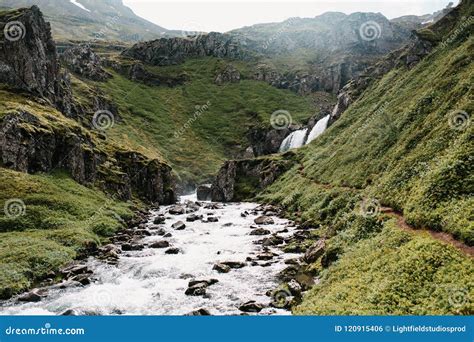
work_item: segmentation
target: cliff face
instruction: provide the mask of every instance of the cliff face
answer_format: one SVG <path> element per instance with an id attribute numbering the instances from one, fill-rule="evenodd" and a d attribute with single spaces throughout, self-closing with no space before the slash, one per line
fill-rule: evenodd
<path id="1" fill-rule="evenodd" d="M 274 182 L 278 177 L 290 168 L 294 164 L 291 160 L 292 152 L 285 153 L 285 158 L 278 159 L 274 158 L 247 159 L 243 160 L 233 160 L 225 162 L 219 171 L 211 187 L 211 196 L 213 201 L 225 202 L 240 201 L 250 199 L 263 189 Z"/>
<path id="2" fill-rule="evenodd" d="M 71 94 L 68 77 L 60 69 L 60 65 L 57 58 L 55 44 L 51 37 L 50 25 L 44 21 L 43 16 L 38 7 L 34 6 L 29 9 L 23 9 L 1 13 L 0 30 L 3 34 L 0 41 L 0 83 L 5 83 L 14 88 L 26 91 L 40 97 L 47 99 L 55 106 L 66 114 L 71 113 Z"/>
<path id="3" fill-rule="evenodd" d="M 109 111 L 111 116 L 118 118 L 114 105 L 103 100 L 100 94 L 90 99 L 91 103 L 85 107 L 75 104 L 69 83 L 67 73 L 61 70 L 54 43 L 51 37 L 50 29 L 38 8 L 34 8 L 3 12 L 0 21 L 4 27 L 0 28 L 5 34 L 0 43 L 0 82 L 9 86 L 2 96 L 13 98 L 4 111 L 0 113 L 0 160 L 2 166 L 26 173 L 49 172 L 58 169 L 67 170 L 75 181 L 82 184 L 98 186 L 122 200 L 128 200 L 134 195 L 148 201 L 164 203 L 172 203 L 176 200 L 175 183 L 170 167 L 161 161 L 150 159 L 134 151 L 126 151 L 108 142 L 106 136 L 89 129 L 94 126 L 86 116 L 89 108 L 95 108 Z M 100 68 L 100 60 L 87 49 L 80 48 L 69 52 L 65 56 L 65 62 L 73 70 L 82 76 L 98 80 L 111 77 Z M 33 96 L 33 102 L 23 100 L 26 94 Z M 73 118 L 77 118 L 80 113 L 83 125 Z M 16 25 L 10 31 L 5 25 Z M 16 95 L 20 91 L 22 96 Z"/>
<path id="4" fill-rule="evenodd" d="M 183 63 L 186 58 L 211 56 L 220 58 L 241 59 L 245 59 L 249 57 L 249 52 L 242 49 L 239 42 L 228 35 L 214 32 L 185 38 L 163 38 L 148 42 L 137 43 L 131 48 L 122 53 L 123 56 L 130 57 L 154 65 L 173 65 Z"/>

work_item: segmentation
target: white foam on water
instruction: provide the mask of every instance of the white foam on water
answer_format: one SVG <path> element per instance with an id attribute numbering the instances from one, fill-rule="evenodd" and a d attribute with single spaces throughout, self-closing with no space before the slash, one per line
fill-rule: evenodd
<path id="1" fill-rule="evenodd" d="M 306 128 L 307 129 L 303 129 L 292 132 L 290 135 L 285 138 L 281 144 L 279 152 L 285 152 L 291 149 L 298 148 L 304 145 L 305 140 L 308 129 Z"/>
<path id="2" fill-rule="evenodd" d="M 307 145 L 319 136 L 326 130 L 330 117 L 330 115 L 328 115 L 318 121 L 311 131 L 306 142 Z"/>
<path id="3" fill-rule="evenodd" d="M 0 314 L 17 315 L 34 315 L 57 314 L 71 308 L 82 314 L 91 314 L 112 315 L 117 314 L 140 315 L 182 315 L 201 308 L 207 309 L 214 315 L 241 314 L 237 307 L 246 301 L 253 300 L 263 304 L 269 304 L 272 299 L 265 294 L 269 290 L 273 290 L 278 284 L 277 273 L 286 267 L 283 260 L 299 256 L 295 254 L 283 254 L 278 248 L 269 248 L 280 255 L 274 258 L 279 261 L 267 267 L 249 265 L 221 274 L 212 269 L 214 264 L 221 261 L 235 261 L 244 262 L 248 256 L 254 257 L 262 251 L 262 246 L 252 243 L 264 237 L 249 235 L 253 221 L 257 215 L 241 216 L 241 212 L 254 210 L 258 204 L 250 203 L 224 204 L 222 208 L 213 210 L 201 208 L 195 214 L 207 216 L 208 212 L 219 218 L 219 222 L 207 223 L 199 221 L 185 222 L 186 215 L 171 215 L 167 213 L 169 206 L 154 212 L 147 225 L 152 226 L 153 218 L 162 213 L 171 218 L 162 225 L 166 231 L 172 233 L 172 237 L 166 239 L 174 247 L 179 247 L 183 251 L 177 255 L 165 254 L 166 249 L 154 249 L 146 248 L 141 251 L 123 252 L 117 266 L 109 265 L 95 258 L 89 258 L 88 265 L 97 281 L 88 286 L 63 289 L 49 289 L 48 294 L 42 301 L 35 303 L 20 303 L 14 299 L 0 306 Z M 189 280 L 217 278 L 219 282 L 206 288 L 210 298 L 185 295 Z M 287 226 L 289 221 L 274 217 L 275 223 L 263 227 L 275 233 Z M 266 308 L 259 314 L 290 314 L 287 310 Z M 186 229 L 178 231 L 170 226 L 179 219 L 186 223 Z M 143 239 L 145 243 L 163 240 L 162 236 L 150 236 Z M 194 196 L 184 196 L 181 201 L 195 200 Z M 283 237 L 288 236 L 294 228 L 290 227 L 288 233 L 279 233 Z M 224 226 L 227 222 L 232 225 Z"/>

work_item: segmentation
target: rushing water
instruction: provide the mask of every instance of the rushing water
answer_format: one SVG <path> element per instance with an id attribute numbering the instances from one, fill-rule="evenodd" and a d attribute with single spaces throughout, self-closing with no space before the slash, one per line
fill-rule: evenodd
<path id="1" fill-rule="evenodd" d="M 303 129 L 292 132 L 289 136 L 288 136 L 284 139 L 280 147 L 280 152 L 284 152 L 289 150 L 291 149 L 298 148 L 304 145 L 306 136 L 308 129 Z"/>
<path id="2" fill-rule="evenodd" d="M 14 298 L 0 305 L 0 313 L 28 315 L 45 314 L 58 314 L 69 309 L 73 309 L 80 314 L 182 315 L 201 308 L 208 309 L 213 315 L 242 314 L 237 307 L 250 299 L 267 305 L 272 299 L 265 294 L 279 284 L 275 275 L 285 267 L 284 260 L 296 257 L 296 254 L 284 254 L 277 248 L 269 248 L 278 255 L 270 266 L 252 266 L 248 261 L 246 266 L 240 269 L 233 269 L 228 273 L 219 273 L 212 268 L 215 263 L 221 261 L 245 261 L 248 256 L 253 257 L 262 252 L 262 246 L 252 242 L 264 237 L 250 235 L 257 213 L 250 213 L 246 218 L 240 215 L 245 211 L 250 212 L 258 206 L 252 203 L 224 204 L 221 209 L 206 209 L 202 207 L 193 214 L 218 217 L 219 221 L 214 223 L 201 221 L 187 222 L 185 230 L 175 230 L 170 225 L 179 220 L 185 221 L 186 215 L 169 215 L 167 206 L 153 212 L 146 226 L 153 227 L 153 218 L 163 212 L 168 218 L 162 226 L 168 232 L 172 233 L 172 237 L 166 238 L 172 246 L 182 249 L 180 254 L 165 254 L 166 249 L 153 249 L 145 247 L 142 251 L 122 252 L 117 265 L 111 265 L 92 257 L 87 262 L 88 266 L 93 272 L 93 281 L 91 285 L 61 289 L 54 287 L 47 288 L 47 295 L 38 303 L 20 303 Z M 207 297 L 185 295 L 189 280 L 216 278 L 219 282 L 207 288 Z M 287 226 L 289 233 L 279 233 L 281 237 L 289 236 L 295 227 L 288 227 L 288 220 L 273 217 L 275 224 L 261 226 L 273 232 L 278 232 Z M 267 307 L 259 314 L 289 314 L 288 311 Z M 165 239 L 161 236 L 153 235 L 143 238 L 145 244 Z M 195 200 L 188 195 L 181 200 Z"/>
<path id="3" fill-rule="evenodd" d="M 330 118 L 329 114 L 318 121 L 313 128 L 308 136 L 307 141 L 306 139 L 306 144 L 308 144 L 318 137 L 319 136 L 326 130 Z"/>

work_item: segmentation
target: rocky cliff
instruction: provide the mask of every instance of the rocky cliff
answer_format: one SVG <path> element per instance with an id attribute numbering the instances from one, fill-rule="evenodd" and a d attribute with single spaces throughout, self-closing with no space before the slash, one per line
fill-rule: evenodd
<path id="1" fill-rule="evenodd" d="M 18 171 L 31 173 L 48 172 L 58 169 L 67 170 L 73 179 L 81 184 L 98 186 L 125 201 L 135 195 L 150 202 L 171 203 L 176 200 L 174 179 L 170 167 L 161 161 L 150 159 L 134 151 L 128 151 L 107 141 L 107 137 L 102 133 L 92 130 L 94 126 L 89 109 L 102 109 L 115 118 L 119 118 L 113 105 L 99 93 L 95 96 L 91 94 L 87 105 L 75 104 L 69 83 L 67 73 L 61 70 L 54 43 L 51 37 L 50 28 L 37 7 L 0 13 L 1 31 L 5 33 L 0 43 L 0 82 L 8 86 L 2 96 L 11 98 L 0 113 L 0 159 L 1 165 Z M 81 47 L 66 53 L 64 61 L 69 67 L 82 76 L 94 79 L 102 79 L 110 76 L 101 69 L 98 57 L 89 50 Z M 76 121 L 78 112 L 89 117 L 81 117 L 81 121 Z"/>
<path id="2" fill-rule="evenodd" d="M 249 59 L 250 53 L 241 47 L 241 42 L 226 34 L 211 32 L 212 33 L 186 37 L 186 38 L 177 37 L 175 38 L 162 38 L 148 42 L 137 43 L 132 47 L 121 54 L 126 57 L 130 57 L 153 65 L 173 65 L 183 63 L 186 58 L 211 56 L 220 58 L 241 59 Z"/>
<path id="3" fill-rule="evenodd" d="M 23 9 L 5 12 L 1 12 L 0 30 L 3 34 L 0 41 L 0 83 L 4 83 L 16 89 L 26 91 L 47 100 L 67 115 L 71 113 L 71 93 L 67 74 L 61 71 L 57 57 L 55 44 L 51 37 L 51 29 L 49 24 L 45 22 L 42 14 L 36 5 L 28 9 Z"/>
<path id="4" fill-rule="evenodd" d="M 291 152 L 287 152 L 283 158 L 262 158 L 256 159 L 234 160 L 225 162 L 219 171 L 211 187 L 211 196 L 213 201 L 225 202 L 229 202 L 247 200 L 253 197 L 264 188 L 273 183 L 276 179 L 293 165 L 292 156 L 295 155 Z"/>

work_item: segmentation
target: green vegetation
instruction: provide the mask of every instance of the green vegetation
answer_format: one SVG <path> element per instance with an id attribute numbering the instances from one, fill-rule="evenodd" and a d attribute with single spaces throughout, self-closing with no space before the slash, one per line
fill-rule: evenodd
<path id="1" fill-rule="evenodd" d="M 469 116 L 473 112 L 472 89 L 474 70 L 472 63 L 473 37 L 464 32 L 458 35 L 449 48 L 439 48 L 412 69 L 402 67 L 394 70 L 372 85 L 324 134 L 309 145 L 298 150 L 295 166 L 257 197 L 261 200 L 281 205 L 287 210 L 289 216 L 302 224 L 317 228 L 309 239 L 301 244 L 303 250 L 316 240 L 322 238 L 326 240 L 326 252 L 316 262 L 307 266 L 306 272 L 321 278 L 321 282 L 313 287 L 294 310 L 298 314 L 472 314 L 474 310 L 471 300 L 474 294 L 473 259 L 452 246 L 436 241 L 427 233 L 404 232 L 393 217 L 377 213 L 369 216 L 362 205 L 365 199 L 401 211 L 411 226 L 447 232 L 468 245 L 474 245 L 473 186 L 474 182 L 474 127 Z"/>
<path id="2" fill-rule="evenodd" d="M 165 77 L 174 77 L 185 74 L 188 80 L 182 85 L 173 87 L 161 86 L 149 86 L 129 80 L 114 72 L 114 77 L 105 84 L 95 83 L 117 103 L 122 120 L 107 133 L 112 139 L 152 156 L 160 155 L 167 160 L 185 182 L 200 182 L 208 180 L 216 173 L 223 161 L 243 152 L 248 145 L 246 133 L 249 128 L 258 125 L 269 126 L 271 113 L 282 108 L 290 112 L 295 123 L 308 119 L 313 113 L 314 108 L 310 98 L 299 96 L 287 90 L 277 89 L 263 82 L 249 80 L 251 69 L 248 63 L 236 61 L 231 63 L 242 73 L 242 80 L 238 83 L 230 83 L 219 86 L 214 83 L 215 74 L 224 67 L 227 62 L 214 58 L 191 59 L 182 65 L 165 67 L 147 67 L 150 72 Z"/>
<path id="3" fill-rule="evenodd" d="M 81 186 L 64 173 L 58 172 L 48 175 L 33 175 L 0 168 L 0 203 L 3 209 L 0 218 L 0 299 L 31 287 L 36 281 L 49 276 L 54 272 L 74 259 L 93 249 L 123 225 L 122 221 L 131 217 L 130 204 L 114 201 L 98 190 Z M 10 201 L 17 199 L 16 206 Z"/>

